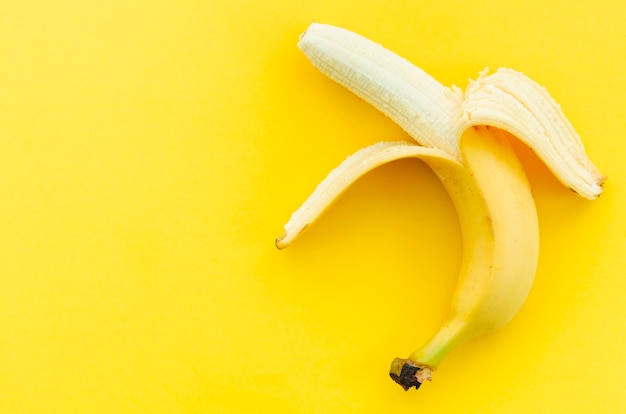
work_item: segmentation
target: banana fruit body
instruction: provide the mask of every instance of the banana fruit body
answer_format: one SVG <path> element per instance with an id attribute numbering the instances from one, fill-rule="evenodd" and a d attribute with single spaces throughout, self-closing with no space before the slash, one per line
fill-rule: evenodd
<path id="1" fill-rule="evenodd" d="M 468 129 L 462 136 L 461 145 L 465 169 L 465 174 L 458 172 L 443 182 L 454 203 L 461 225 L 464 250 L 460 274 L 448 317 L 438 332 L 421 347 L 412 353 L 407 360 L 397 359 L 392 363 L 391 376 L 406 389 L 419 386 L 423 379 L 429 379 L 432 372 L 452 349 L 467 339 L 498 328 L 513 318 L 525 301 L 533 282 L 538 259 L 539 235 L 537 216 L 529 184 L 522 166 L 503 135 L 492 128 L 481 127 Z M 416 378 L 406 377 L 406 370 L 412 371 L 417 368 L 420 372 L 421 382 Z M 406 363 L 405 376 L 401 372 Z"/>
<path id="2" fill-rule="evenodd" d="M 583 197 L 594 200 L 601 192 L 604 177 L 588 158 L 579 137 L 557 104 L 544 89 L 520 73 L 503 68 L 491 75 L 483 74 L 469 85 L 465 94 L 457 88 L 447 88 L 420 69 L 381 46 L 348 30 L 321 24 L 312 24 L 300 39 L 299 47 L 319 70 L 376 107 L 402 127 L 415 142 L 382 142 L 363 149 L 349 157 L 324 179 L 284 226 L 284 233 L 275 241 L 278 248 L 287 247 L 336 200 L 346 188 L 364 174 L 380 165 L 397 159 L 411 157 L 421 159 L 433 169 L 450 195 L 460 220 L 464 250 L 459 279 L 448 317 L 432 338 L 405 359 L 396 359 L 391 363 L 390 376 L 406 390 L 431 379 L 432 373 L 455 347 L 470 338 L 499 328 L 513 318 L 525 301 L 534 280 L 539 248 L 539 235 L 536 210 L 526 175 L 508 141 L 512 134 L 532 148 L 561 182 Z"/>

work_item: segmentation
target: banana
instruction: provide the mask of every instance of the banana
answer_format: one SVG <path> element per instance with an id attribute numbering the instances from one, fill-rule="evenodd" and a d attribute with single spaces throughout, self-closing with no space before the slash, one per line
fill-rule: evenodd
<path id="1" fill-rule="evenodd" d="M 414 142 L 382 142 L 363 149 L 350 156 L 329 174 L 285 224 L 283 233 L 275 241 L 279 249 L 287 247 L 299 236 L 359 177 L 378 166 L 402 158 L 419 158 L 431 167 L 451 197 L 460 221 L 463 241 L 463 255 L 458 282 L 447 319 L 428 341 L 404 359 L 396 358 L 391 365 L 389 376 L 406 390 L 431 380 L 433 373 L 452 350 L 468 339 L 497 329 L 511 320 L 525 302 L 534 280 L 539 252 L 539 233 L 536 208 L 523 167 L 509 144 L 512 135 L 533 149 L 560 181 L 582 197 L 592 200 L 600 196 L 605 178 L 587 156 L 581 140 L 559 106 L 544 88 L 521 73 L 508 69 L 500 69 L 489 75 L 484 72 L 462 92 L 458 87 L 447 88 L 419 68 L 380 45 L 346 29 L 315 23 L 300 37 L 299 47 L 320 71 L 376 107 L 404 129 Z"/>
<path id="2" fill-rule="evenodd" d="M 469 338 L 501 327 L 514 317 L 526 299 L 533 282 L 538 259 L 539 235 L 537 215 L 529 184 L 524 171 L 504 135 L 489 127 L 475 127 L 467 130 L 461 137 L 461 144 L 465 173 L 448 177 L 465 191 L 457 193 L 449 191 L 461 223 L 464 251 L 460 274 L 448 317 L 439 331 L 421 347 L 412 353 L 407 360 L 399 359 L 394 360 L 390 374 L 406 390 L 412 386 L 420 387 L 419 377 L 406 377 L 406 370 L 421 370 L 420 377 L 430 378 L 432 372 L 452 349 Z"/>

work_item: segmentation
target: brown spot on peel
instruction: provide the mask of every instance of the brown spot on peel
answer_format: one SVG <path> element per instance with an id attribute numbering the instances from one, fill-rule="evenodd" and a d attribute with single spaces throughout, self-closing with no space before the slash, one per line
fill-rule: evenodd
<path id="1" fill-rule="evenodd" d="M 276 248 L 280 250 L 285 249 L 283 248 L 287 247 L 286 245 L 282 244 L 282 240 L 286 237 L 286 232 L 283 232 L 280 236 L 276 238 L 275 243 Z"/>

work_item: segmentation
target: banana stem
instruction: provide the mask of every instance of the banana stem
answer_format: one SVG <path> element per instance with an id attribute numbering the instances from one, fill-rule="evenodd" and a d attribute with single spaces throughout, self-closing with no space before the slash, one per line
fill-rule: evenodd
<path id="1" fill-rule="evenodd" d="M 419 365 L 426 366 L 436 369 L 444 358 L 460 343 L 467 339 L 465 334 L 468 324 L 458 319 L 454 319 L 449 321 L 428 341 L 410 355 L 408 359 Z"/>
<path id="2" fill-rule="evenodd" d="M 457 318 L 449 321 L 428 341 L 423 346 L 416 350 L 406 359 L 397 358 L 392 362 L 390 370 L 390 377 L 407 391 L 412 387 L 418 389 L 423 382 L 432 380 L 432 373 L 438 366 L 441 362 L 453 349 L 467 338 L 467 324 Z"/>

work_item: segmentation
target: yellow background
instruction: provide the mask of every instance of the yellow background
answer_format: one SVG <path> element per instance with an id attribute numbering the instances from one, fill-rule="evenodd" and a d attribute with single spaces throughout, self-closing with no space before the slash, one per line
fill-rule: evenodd
<path id="1" fill-rule="evenodd" d="M 531 413 L 626 412 L 625 370 L 626 152 L 625 6 L 622 1 L 542 0 L 460 1 L 345 0 L 287 1 L 4 0 L 0 8 L 0 413 Z M 446 314 L 460 259 L 459 230 L 452 204 L 432 173 L 418 161 L 402 161 L 381 168 L 362 179 L 294 246 L 279 253 L 272 244 L 288 217 L 330 169 L 355 150 L 377 141 L 407 138 L 395 124 L 315 70 L 296 47 L 298 36 L 312 20 L 345 27 L 378 41 L 417 64 L 445 84 L 464 85 L 482 69 L 505 66 L 520 70 L 547 87 L 580 133 L 591 158 L 609 177 L 604 195 L 596 202 L 583 201 L 561 186 L 531 152 L 517 145 L 536 196 L 541 232 L 541 254 L 536 283 L 521 313 L 505 328 L 459 347 L 421 390 L 405 393 L 387 377 L 389 363 L 396 356 L 405 357 L 435 330 Z"/>

